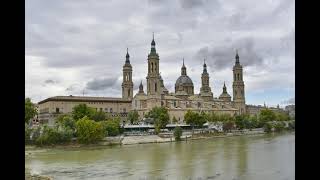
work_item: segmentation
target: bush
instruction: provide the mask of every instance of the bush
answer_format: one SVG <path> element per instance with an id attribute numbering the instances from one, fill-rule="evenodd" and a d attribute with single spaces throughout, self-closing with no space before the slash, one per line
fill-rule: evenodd
<path id="1" fill-rule="evenodd" d="M 174 132 L 174 136 L 176 141 L 180 141 L 181 139 L 182 132 L 182 128 L 178 126 L 179 127 L 175 127 Z"/>
<path id="2" fill-rule="evenodd" d="M 226 121 L 224 122 L 223 123 L 223 129 L 225 132 L 232 131 L 230 130 L 234 129 L 235 123 L 232 121 Z"/>
<path id="3" fill-rule="evenodd" d="M 268 123 L 265 123 L 263 127 L 265 132 L 270 133 L 268 132 L 272 132 L 271 131 L 273 127 L 273 126 L 270 122 L 266 122 Z"/>
<path id="4" fill-rule="evenodd" d="M 89 118 L 85 116 L 81 119 L 79 119 L 76 123 L 76 128 L 77 138 L 79 143 L 87 144 L 91 143 L 95 143 L 102 139 L 105 135 L 105 130 L 102 125 L 102 124 L 89 119 Z"/>
<path id="5" fill-rule="evenodd" d="M 61 127 L 70 129 L 75 130 L 75 120 L 69 115 L 60 115 L 56 120 L 56 125 L 60 126 Z"/>
<path id="6" fill-rule="evenodd" d="M 292 130 L 295 129 L 295 121 L 293 121 L 288 124 L 288 129 Z"/>
<path id="7" fill-rule="evenodd" d="M 25 122 L 25 144 L 29 144 L 31 140 L 30 137 L 32 131 Z"/>
<path id="8" fill-rule="evenodd" d="M 105 136 L 116 136 L 120 134 L 120 124 L 119 120 L 115 119 L 116 120 L 110 120 L 112 119 L 105 121 L 100 122 L 102 123 L 101 124 L 105 132 Z"/>
<path id="9" fill-rule="evenodd" d="M 38 145 L 49 145 L 60 144 L 68 142 L 71 140 L 73 132 L 71 129 L 60 131 L 59 132 L 58 128 L 52 128 L 45 126 L 44 126 L 42 134 L 36 139 L 35 143 Z"/>
<path id="10" fill-rule="evenodd" d="M 285 129 L 285 123 L 283 122 L 278 122 L 274 125 L 275 131 L 279 132 Z"/>
<path id="11" fill-rule="evenodd" d="M 102 121 L 106 120 L 106 113 L 102 111 L 96 111 L 98 112 L 93 112 L 92 116 L 91 114 L 91 119 L 97 122 L 100 121 Z"/>

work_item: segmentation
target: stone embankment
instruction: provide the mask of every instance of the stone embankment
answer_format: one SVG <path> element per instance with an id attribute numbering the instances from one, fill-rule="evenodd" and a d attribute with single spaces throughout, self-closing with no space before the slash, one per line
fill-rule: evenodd
<path id="1" fill-rule="evenodd" d="M 44 176 L 36 174 L 31 174 L 30 169 L 26 168 L 25 169 L 25 180 L 52 180 L 52 178 L 47 176 Z"/>

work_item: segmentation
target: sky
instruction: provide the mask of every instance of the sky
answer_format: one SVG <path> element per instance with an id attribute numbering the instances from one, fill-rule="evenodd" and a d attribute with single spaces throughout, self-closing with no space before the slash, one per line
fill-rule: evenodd
<path id="1" fill-rule="evenodd" d="M 153 31 L 155 36 L 156 50 L 160 57 L 160 71 L 166 87 L 170 92 L 174 92 L 174 85 L 176 80 L 180 75 L 183 57 L 187 70 L 187 74 L 193 80 L 195 93 L 199 93 L 201 84 L 201 75 L 205 58 L 210 78 L 210 84 L 214 97 L 218 97 L 222 92 L 223 83 L 226 83 L 228 93 L 232 96 L 232 69 L 235 62 L 235 55 L 237 49 L 243 69 L 245 86 L 246 103 L 250 104 L 274 106 L 278 104 L 282 107 L 295 102 L 295 0 L 267 0 L 263 1 L 247 0 L 112 0 L 105 1 L 97 0 L 57 0 L 53 1 L 33 0 L 27 0 L 25 8 L 26 12 L 25 23 L 25 96 L 30 97 L 33 102 L 38 102 L 49 97 L 61 95 L 76 95 L 114 97 L 121 97 L 122 70 L 125 60 L 126 50 L 129 49 L 130 61 L 133 67 L 134 94 L 137 90 L 141 80 L 146 90 L 147 62 L 147 56 L 150 51 Z"/>

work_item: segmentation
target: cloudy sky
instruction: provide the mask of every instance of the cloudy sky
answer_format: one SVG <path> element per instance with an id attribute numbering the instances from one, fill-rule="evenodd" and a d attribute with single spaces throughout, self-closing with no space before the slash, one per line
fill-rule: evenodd
<path id="1" fill-rule="evenodd" d="M 125 61 L 126 48 L 129 48 L 130 60 L 133 67 L 133 77 L 135 93 L 141 80 L 145 86 L 147 71 L 147 56 L 150 51 L 150 46 L 153 31 L 155 34 L 156 48 L 160 58 L 160 69 L 165 85 L 170 92 L 174 92 L 174 83 L 179 76 L 183 57 L 187 68 L 187 73 L 193 81 L 196 93 L 198 93 L 201 85 L 201 74 L 204 57 L 207 63 L 210 76 L 210 85 L 216 98 L 221 94 L 224 80 L 228 91 L 232 96 L 232 67 L 235 61 L 235 50 L 239 50 L 240 62 L 244 68 L 244 78 L 247 104 L 251 104 L 284 105 L 294 102 L 295 92 L 295 4 L 294 0 L 268 0 L 264 1 L 246 0 L 112 0 L 105 1 L 97 0 L 57 0 L 53 1 L 33 0 L 26 1 L 25 60 L 26 66 L 25 95 L 36 102 L 52 96 L 61 95 L 80 95 L 121 97 L 122 67 Z"/>

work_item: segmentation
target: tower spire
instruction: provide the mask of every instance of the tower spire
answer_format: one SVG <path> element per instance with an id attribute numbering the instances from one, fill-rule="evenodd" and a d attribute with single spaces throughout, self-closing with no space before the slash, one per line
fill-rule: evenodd
<path id="1" fill-rule="evenodd" d="M 204 58 L 203 71 L 203 73 L 207 73 L 207 67 L 205 62 L 205 58 Z"/>
<path id="2" fill-rule="evenodd" d="M 223 91 L 223 93 L 227 93 L 225 84 L 225 80 L 224 82 Z"/>
<path id="3" fill-rule="evenodd" d="M 237 66 L 239 64 L 240 64 L 239 60 L 238 49 L 236 49 L 236 56 L 235 57 Z"/>
<path id="4" fill-rule="evenodd" d="M 128 52 L 128 48 L 127 47 L 126 59 L 125 63 L 129 63 L 130 65 L 130 60 L 129 59 L 130 57 Z"/>
<path id="5" fill-rule="evenodd" d="M 154 35 L 154 31 L 153 33 L 153 38 L 151 44 L 151 52 L 156 52 L 155 46 L 156 44 L 155 45 Z"/>
<path id="6" fill-rule="evenodd" d="M 186 68 L 184 62 L 184 57 L 183 59 L 183 64 L 181 68 L 181 75 L 187 75 Z"/>

